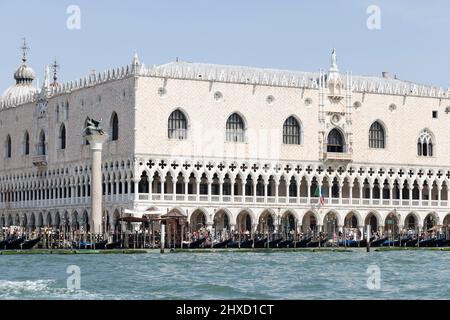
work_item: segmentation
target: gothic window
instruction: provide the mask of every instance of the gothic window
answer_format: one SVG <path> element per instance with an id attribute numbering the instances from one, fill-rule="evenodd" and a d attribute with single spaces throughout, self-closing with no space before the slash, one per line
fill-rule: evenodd
<path id="1" fill-rule="evenodd" d="M 90 145 L 89 141 L 85 138 L 84 137 L 83 144 L 86 145 Z M 88 125 L 87 119 L 88 121 L 87 117 L 86 120 L 85 120 L 83 129 L 87 127 Z"/>
<path id="2" fill-rule="evenodd" d="M 372 148 L 385 148 L 385 131 L 382 125 L 377 121 L 371 125 L 369 132 L 369 147 Z"/>
<path id="3" fill-rule="evenodd" d="M 29 155 L 29 134 L 27 130 L 24 135 L 23 146 L 23 154 L 25 155 Z"/>
<path id="4" fill-rule="evenodd" d="M 69 117 L 69 103 L 67 100 L 65 110 L 65 120 L 67 121 Z"/>
<path id="5" fill-rule="evenodd" d="M 226 141 L 229 142 L 245 142 L 245 125 L 243 120 L 241 116 L 236 113 L 233 113 L 228 119 L 226 123 Z"/>
<path id="6" fill-rule="evenodd" d="M 10 135 L 7 135 L 5 146 L 5 153 L 7 158 L 11 158 L 12 154 L 12 144 Z"/>
<path id="7" fill-rule="evenodd" d="M 112 114 L 110 128 L 111 126 L 111 140 L 113 141 L 117 141 L 119 137 L 119 122 L 117 113 L 113 112 L 115 113 Z"/>
<path id="8" fill-rule="evenodd" d="M 298 145 L 301 144 L 301 127 L 298 121 L 292 116 L 291 116 L 284 122 L 283 129 L 283 143 L 286 144 L 294 144 Z"/>
<path id="9" fill-rule="evenodd" d="M 148 176 L 146 171 L 143 171 L 142 176 L 141 174 L 140 180 L 138 184 L 138 193 L 148 193 L 149 191 L 149 181 Z"/>
<path id="10" fill-rule="evenodd" d="M 428 157 L 432 157 L 433 155 L 433 139 L 431 133 L 427 130 L 423 130 L 418 139 L 417 144 L 417 150 L 418 156 Z"/>
<path id="11" fill-rule="evenodd" d="M 59 149 L 66 149 L 66 129 L 64 124 L 61 124 L 59 132 Z"/>
<path id="12" fill-rule="evenodd" d="M 187 119 L 185 115 L 182 111 L 178 110 L 174 110 L 169 117 L 168 122 L 168 138 L 170 139 L 174 139 L 183 140 L 187 139 Z"/>
<path id="13" fill-rule="evenodd" d="M 38 150 L 38 155 L 46 155 L 46 140 L 44 131 L 42 130 L 40 133 L 39 137 Z"/>
<path id="14" fill-rule="evenodd" d="M 327 142 L 327 152 L 344 152 L 344 144 L 343 142 L 344 140 L 341 133 L 336 129 L 332 129 L 328 135 Z"/>

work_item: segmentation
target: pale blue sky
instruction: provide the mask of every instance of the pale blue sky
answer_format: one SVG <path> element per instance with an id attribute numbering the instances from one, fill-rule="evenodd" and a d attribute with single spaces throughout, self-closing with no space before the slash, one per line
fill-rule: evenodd
<path id="1" fill-rule="evenodd" d="M 330 51 L 336 46 L 340 70 L 366 75 L 380 75 L 382 71 L 388 71 L 402 79 L 445 87 L 450 86 L 450 17 L 450 3 L 446 0 L 419 1 L 403 0 L 329 0 L 292 1 L 272 0 L 166 0 L 162 1 L 62 0 L 31 1 L 27 0 L 0 0 L 0 33 L 2 46 L 0 52 L 0 93 L 15 82 L 11 76 L 20 63 L 20 39 L 26 36 L 31 47 L 29 62 L 42 82 L 44 65 L 51 63 L 55 55 L 61 66 L 60 77 L 62 81 L 74 80 L 81 76 L 88 75 L 93 68 L 100 71 L 130 63 L 135 50 L 146 65 L 166 63 L 178 57 L 185 61 L 204 62 L 309 71 L 316 71 L 320 68 L 328 68 Z M 73 4 L 81 7 L 81 30 L 66 29 L 67 7 Z M 381 30 L 369 30 L 366 26 L 367 15 L 366 10 L 373 3 L 381 8 Z"/>

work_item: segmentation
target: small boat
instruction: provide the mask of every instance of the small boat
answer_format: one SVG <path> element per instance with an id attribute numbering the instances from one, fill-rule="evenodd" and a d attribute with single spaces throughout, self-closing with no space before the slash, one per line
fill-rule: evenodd
<path id="1" fill-rule="evenodd" d="M 98 249 L 102 250 L 100 249 L 105 249 L 108 242 L 107 240 L 103 240 L 95 243 L 93 243 L 92 248 Z"/>
<path id="2" fill-rule="evenodd" d="M 339 242 L 339 246 L 348 247 L 366 247 L 367 245 L 367 240 L 365 239 L 361 240 L 347 240 L 341 241 Z"/>
<path id="3" fill-rule="evenodd" d="M 437 242 L 436 238 L 432 238 L 428 239 L 419 241 L 419 247 L 434 247 L 436 246 L 436 242 Z"/>
<path id="4" fill-rule="evenodd" d="M 400 243 L 400 240 L 387 240 L 383 242 L 381 246 L 388 247 L 399 247 Z"/>
<path id="5" fill-rule="evenodd" d="M 201 244 L 202 244 L 206 241 L 206 237 L 204 237 L 202 238 L 197 240 L 190 243 L 188 247 L 190 249 L 192 249 L 199 248 Z"/>
<path id="6" fill-rule="evenodd" d="M 5 247 L 5 249 L 10 250 L 19 249 L 21 244 L 25 241 L 25 237 L 21 237 L 17 238 L 8 242 Z"/>
<path id="7" fill-rule="evenodd" d="M 255 240 L 254 244 L 254 248 L 267 248 L 268 244 L 269 243 L 267 238 L 259 240 Z"/>
<path id="8" fill-rule="evenodd" d="M 311 242 L 307 243 L 307 247 L 309 248 L 313 247 L 312 248 L 318 247 L 321 246 L 319 247 L 324 247 L 325 243 L 329 240 L 325 239 L 323 239 L 319 241 L 315 240 L 316 241 L 309 241 Z"/>
<path id="9" fill-rule="evenodd" d="M 214 248 L 223 248 L 227 247 L 227 245 L 231 242 L 233 241 L 230 239 L 214 244 L 213 247 Z"/>
<path id="10" fill-rule="evenodd" d="M 383 243 L 387 240 L 389 239 L 387 238 L 379 238 L 381 239 L 373 240 L 371 243 L 371 247 L 378 247 L 382 246 Z"/>
<path id="11" fill-rule="evenodd" d="M 402 241 L 402 246 L 407 247 L 417 247 L 417 238 L 411 238 L 411 239 L 403 243 Z"/>
<path id="12" fill-rule="evenodd" d="M 254 240 L 252 239 L 248 239 L 250 240 L 245 240 L 240 244 L 240 248 L 252 248 L 253 246 Z"/>
<path id="13" fill-rule="evenodd" d="M 283 239 L 282 238 L 278 238 L 280 239 L 273 240 L 269 242 L 269 248 L 277 248 L 279 244 Z"/>
<path id="14" fill-rule="evenodd" d="M 9 240 L 4 240 L 0 241 L 0 250 L 1 250 L 5 249 L 7 244 L 8 244 Z"/>
<path id="15" fill-rule="evenodd" d="M 41 237 L 38 237 L 38 238 L 26 241 L 21 244 L 21 249 L 28 250 L 26 249 L 31 249 L 35 246 L 41 241 Z"/>
<path id="16" fill-rule="evenodd" d="M 227 248 L 239 248 L 239 242 L 236 241 L 232 241 L 227 244 Z"/>
<path id="17" fill-rule="evenodd" d="M 121 246 L 121 242 L 119 241 L 115 241 L 117 242 L 106 243 L 105 245 L 105 249 L 115 249 L 120 247 Z"/>
<path id="18" fill-rule="evenodd" d="M 311 243 L 312 237 L 308 237 L 308 238 L 303 239 L 299 241 L 296 243 L 296 247 L 303 248 L 307 247 L 307 245 L 310 241 Z"/>
<path id="19" fill-rule="evenodd" d="M 450 243 L 450 239 L 440 238 L 436 240 L 436 246 L 439 247 L 447 247 Z"/>
<path id="20" fill-rule="evenodd" d="M 282 241 L 278 244 L 278 248 L 292 248 L 293 246 L 293 240 L 285 240 L 283 241 Z"/>

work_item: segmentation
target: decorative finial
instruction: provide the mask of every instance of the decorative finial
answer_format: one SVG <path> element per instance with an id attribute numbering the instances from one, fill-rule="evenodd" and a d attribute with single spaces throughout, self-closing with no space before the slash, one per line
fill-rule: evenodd
<path id="1" fill-rule="evenodd" d="M 23 44 L 22 44 L 21 48 L 23 52 L 22 61 L 24 64 L 27 60 L 27 52 L 28 52 L 30 48 L 27 43 L 25 37 L 23 37 L 22 40 L 23 40 Z"/>
<path id="2" fill-rule="evenodd" d="M 60 67 L 60 66 L 57 61 L 56 56 L 54 60 L 54 61 L 51 66 L 52 67 L 53 75 L 53 85 L 56 85 L 57 83 L 57 73 Z"/>
<path id="3" fill-rule="evenodd" d="M 44 88 L 48 88 L 49 86 L 49 68 L 47 65 L 45 68 L 44 80 L 43 85 Z"/>
<path id="4" fill-rule="evenodd" d="M 333 49 L 331 55 L 331 63 L 330 70 L 329 68 L 330 73 L 335 72 L 339 72 L 338 66 L 337 64 L 336 49 Z"/>

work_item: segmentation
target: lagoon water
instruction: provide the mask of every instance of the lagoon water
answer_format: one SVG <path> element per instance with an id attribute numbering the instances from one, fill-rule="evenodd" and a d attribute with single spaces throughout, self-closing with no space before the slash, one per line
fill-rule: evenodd
<path id="1" fill-rule="evenodd" d="M 170 253 L 162 255 L 158 253 L 139 254 L 83 255 L 0 255 L 0 299 L 450 299 L 450 251 L 400 251 L 367 253 L 356 248 L 353 252 L 256 252 Z M 67 268 L 71 265 L 79 266 L 81 273 L 81 288 L 77 290 L 67 288 Z M 378 266 L 380 271 L 379 290 L 368 290 L 367 281 L 371 274 L 367 272 L 368 266 Z"/>

